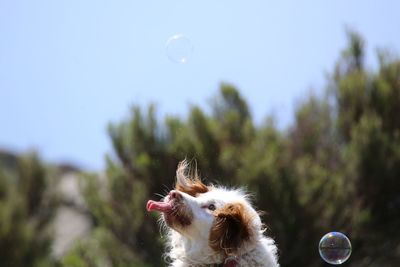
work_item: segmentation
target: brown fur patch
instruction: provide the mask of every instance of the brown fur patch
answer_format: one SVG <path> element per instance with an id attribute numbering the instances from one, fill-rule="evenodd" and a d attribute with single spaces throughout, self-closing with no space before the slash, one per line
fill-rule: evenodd
<path id="1" fill-rule="evenodd" d="M 213 225 L 210 232 L 209 239 L 209 244 L 212 249 L 216 251 L 223 251 L 226 255 L 235 254 L 240 248 L 244 241 L 249 240 L 250 236 L 250 227 L 251 217 L 245 209 L 244 205 L 240 203 L 236 203 L 232 204 L 228 204 L 214 212 L 215 218 Z"/>
<path id="2" fill-rule="evenodd" d="M 193 216 L 193 214 L 190 209 L 185 208 L 182 204 L 178 204 L 173 208 L 172 212 L 163 215 L 167 224 L 168 225 L 173 228 L 178 227 L 180 228 L 189 226 L 192 222 Z"/>
<path id="3" fill-rule="evenodd" d="M 209 188 L 204 184 L 202 182 L 197 172 L 197 168 L 191 169 L 188 162 L 185 160 L 181 162 L 180 162 L 177 169 L 176 173 L 177 177 L 177 181 L 175 187 L 176 190 L 186 193 L 192 196 L 196 196 L 196 195 L 201 193 L 205 193 L 209 191 Z"/>
<path id="4" fill-rule="evenodd" d="M 175 187 L 176 190 L 186 193 L 192 196 L 195 196 L 200 193 L 205 193 L 209 191 L 209 188 L 200 181 L 191 181 L 189 185 L 190 186 L 182 186 L 181 184 L 177 183 Z"/>

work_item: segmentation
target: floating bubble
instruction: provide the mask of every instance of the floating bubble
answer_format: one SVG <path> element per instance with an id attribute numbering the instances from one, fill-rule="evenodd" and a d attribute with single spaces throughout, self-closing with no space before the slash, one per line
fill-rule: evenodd
<path id="1" fill-rule="evenodd" d="M 351 254 L 352 250 L 350 241 L 347 236 L 339 232 L 330 232 L 322 237 L 319 243 L 319 251 L 321 258 L 325 261 L 330 264 L 338 265 L 343 263 L 348 260 Z"/>
<path id="2" fill-rule="evenodd" d="M 183 64 L 187 62 L 192 53 L 193 49 L 190 39 L 185 36 L 186 35 L 180 34 L 176 34 L 169 38 L 166 44 L 166 50 L 168 58 L 173 61 L 179 63 Z"/>

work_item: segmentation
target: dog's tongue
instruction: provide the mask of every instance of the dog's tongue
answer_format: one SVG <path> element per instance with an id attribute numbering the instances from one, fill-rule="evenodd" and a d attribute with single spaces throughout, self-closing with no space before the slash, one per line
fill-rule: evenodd
<path id="1" fill-rule="evenodd" d="M 149 200 L 146 205 L 147 211 L 153 211 L 166 212 L 170 212 L 172 209 L 172 205 L 169 203 L 153 201 L 154 200 Z"/>

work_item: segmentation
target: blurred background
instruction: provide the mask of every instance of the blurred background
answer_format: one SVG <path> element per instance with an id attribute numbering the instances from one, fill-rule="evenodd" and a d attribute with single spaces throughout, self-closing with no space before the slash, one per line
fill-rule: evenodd
<path id="1" fill-rule="evenodd" d="M 157 224 L 157 215 L 145 213 L 145 203 L 172 188 L 177 163 L 184 158 L 195 159 L 205 181 L 244 186 L 254 194 L 257 207 L 267 212 L 263 219 L 268 227 L 267 233 L 277 241 L 281 266 L 329 266 L 318 256 L 319 239 L 328 231 L 344 232 L 352 240 L 353 254 L 343 266 L 397 266 L 400 261 L 400 59 L 400 3 L 396 1 L 336 1 L 332 2 L 210 1 L 95 1 L 3 0 L 0 5 L 0 266 L 115 267 L 166 266 L 162 258 L 164 238 Z"/>

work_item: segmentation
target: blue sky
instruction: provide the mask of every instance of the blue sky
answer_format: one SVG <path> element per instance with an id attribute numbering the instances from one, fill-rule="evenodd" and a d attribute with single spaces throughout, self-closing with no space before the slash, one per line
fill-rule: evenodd
<path id="1" fill-rule="evenodd" d="M 52 162 L 69 161 L 91 169 L 104 168 L 104 154 L 111 151 L 105 127 L 109 121 L 117 122 L 127 117 L 132 104 L 146 105 L 151 102 L 157 103 L 160 118 L 167 114 L 184 116 L 192 103 L 206 108 L 222 81 L 235 84 L 247 100 L 256 121 L 260 123 L 267 114 L 275 114 L 280 128 L 290 125 L 296 104 L 308 94 L 312 87 L 317 93 L 324 84 L 326 72 L 330 70 L 346 42 L 344 31 L 346 25 L 360 32 L 367 41 L 368 64 L 372 67 L 376 66 L 375 47 L 388 47 L 400 52 L 400 1 L 353 1 L 232 1 L 218 0 L 189 1 L 177 0 L 162 1 L 40 0 L 0 0 L 0 148 L 22 151 L 34 148 L 47 160 Z M 166 41 L 176 33 L 182 33 L 190 39 L 194 49 L 186 64 L 178 64 L 169 60 L 166 54 Z"/>

